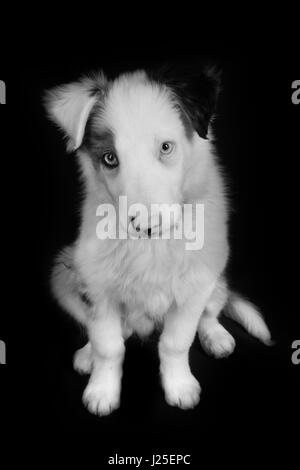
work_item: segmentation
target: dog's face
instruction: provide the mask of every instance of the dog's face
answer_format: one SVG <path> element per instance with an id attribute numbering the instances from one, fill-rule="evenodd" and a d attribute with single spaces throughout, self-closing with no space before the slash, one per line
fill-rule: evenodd
<path id="1" fill-rule="evenodd" d="M 51 116 L 65 131 L 69 139 L 69 148 L 78 149 L 88 183 L 105 190 L 111 201 L 116 204 L 121 196 L 127 196 L 128 217 L 135 230 L 153 235 L 161 230 L 161 211 L 182 204 L 186 197 L 187 178 L 191 178 L 192 173 L 205 171 L 205 151 L 202 157 L 198 154 L 208 144 L 205 139 L 212 110 L 208 112 L 208 97 L 212 102 L 211 95 L 202 100 L 206 105 L 201 108 L 190 98 L 186 88 L 184 96 L 180 97 L 175 85 L 148 75 L 143 70 L 134 73 L 122 75 L 110 83 L 102 74 L 94 79 L 88 79 L 56 89 L 48 94 L 47 105 Z M 148 209 L 149 219 L 142 218 L 136 204 L 142 205 Z M 170 224 L 175 224 L 180 212 L 175 210 L 169 218 Z M 210 92 L 216 93 L 212 86 Z"/>

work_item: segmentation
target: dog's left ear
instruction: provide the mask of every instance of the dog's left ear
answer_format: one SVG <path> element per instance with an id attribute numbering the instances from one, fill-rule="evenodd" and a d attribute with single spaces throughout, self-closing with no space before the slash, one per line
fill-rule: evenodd
<path id="1" fill-rule="evenodd" d="M 96 78 L 92 79 L 86 78 L 79 81 L 57 87 L 45 93 L 44 103 L 49 115 L 50 119 L 54 121 L 65 133 L 68 139 L 67 150 L 73 151 L 79 148 L 82 142 L 87 121 L 92 109 L 103 92 L 106 85 L 106 80 L 103 74 L 99 74 Z"/>
<path id="2" fill-rule="evenodd" d="M 152 76 L 154 80 L 166 85 L 173 93 L 175 101 L 181 112 L 185 121 L 203 138 L 207 138 L 208 128 L 216 108 L 217 100 L 221 87 L 221 70 L 214 65 L 208 65 L 199 67 L 183 67 L 177 68 L 166 66 Z"/>

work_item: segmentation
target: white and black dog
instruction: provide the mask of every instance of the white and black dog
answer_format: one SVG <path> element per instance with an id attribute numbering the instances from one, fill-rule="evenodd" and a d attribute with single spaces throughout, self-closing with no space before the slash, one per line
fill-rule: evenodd
<path id="1" fill-rule="evenodd" d="M 219 76 L 211 67 L 202 70 L 193 86 L 187 81 L 176 81 L 168 72 L 157 74 L 140 71 L 123 74 L 111 81 L 101 73 L 50 90 L 46 97 L 46 107 L 50 117 L 66 133 L 68 151 L 76 151 L 85 189 L 82 207 L 80 232 L 75 244 L 66 248 L 57 257 L 52 276 L 52 291 L 62 307 L 86 327 L 89 342 L 75 354 L 74 366 L 79 372 L 91 374 L 89 382 L 84 392 L 83 401 L 92 413 L 106 415 L 119 406 L 125 341 L 134 332 L 143 336 L 150 334 L 156 325 L 160 326 L 159 354 L 161 379 L 167 403 L 186 409 L 194 407 L 199 401 L 200 385 L 191 372 L 189 364 L 189 350 L 197 331 L 204 350 L 218 359 L 234 352 L 235 340 L 217 320 L 222 310 L 245 327 L 252 334 L 266 344 L 271 342 L 269 330 L 254 305 L 229 291 L 224 274 L 229 252 L 227 232 L 228 208 L 222 175 L 216 160 L 212 139 L 211 123 L 219 88 Z M 198 250 L 186 250 L 187 236 L 163 238 L 166 227 L 172 235 L 181 216 L 180 210 L 162 227 L 163 210 L 174 205 L 178 206 L 203 204 L 204 210 L 204 245 Z M 137 236 L 100 237 L 96 229 L 99 219 L 97 210 L 102 204 L 114 206 L 116 215 L 114 222 L 125 219 L 128 224 L 124 230 Z M 138 203 L 151 210 L 151 216 L 146 218 L 129 211 Z M 127 209 L 120 209 L 120 196 L 127 196 Z"/>

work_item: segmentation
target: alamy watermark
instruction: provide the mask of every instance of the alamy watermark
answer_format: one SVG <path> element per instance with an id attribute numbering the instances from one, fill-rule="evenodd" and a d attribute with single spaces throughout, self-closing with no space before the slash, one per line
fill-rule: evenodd
<path id="1" fill-rule="evenodd" d="M 97 207 L 96 216 L 101 218 L 96 227 L 96 234 L 98 238 L 102 240 L 109 239 L 136 239 L 146 238 L 167 240 L 172 239 L 181 240 L 185 240 L 185 246 L 186 250 L 199 250 L 203 248 L 204 242 L 204 204 L 199 203 L 195 204 L 161 204 L 155 203 L 150 205 L 150 208 L 143 204 L 136 203 L 128 206 L 127 196 L 120 196 L 118 202 L 118 211 L 113 204 L 102 204 Z"/>
<path id="2" fill-rule="evenodd" d="M 6 345 L 4 341 L 0 340 L 0 364 L 4 365 L 5 363 L 6 365 Z"/>
<path id="3" fill-rule="evenodd" d="M 292 354 L 291 359 L 293 364 L 295 365 L 299 365 L 300 363 L 300 340 L 294 340 L 291 347 L 295 350 Z"/>
<path id="4" fill-rule="evenodd" d="M 4 81 L 0 80 L 0 104 L 6 104 L 6 86 Z"/>
<path id="5" fill-rule="evenodd" d="M 291 96 L 291 100 L 294 105 L 299 105 L 300 103 L 300 80 L 294 80 L 292 83 L 291 88 L 296 91 L 293 91 Z"/>

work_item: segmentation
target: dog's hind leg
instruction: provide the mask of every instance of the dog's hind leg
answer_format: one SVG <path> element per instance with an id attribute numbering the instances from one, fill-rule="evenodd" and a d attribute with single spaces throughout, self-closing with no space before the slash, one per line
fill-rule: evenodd
<path id="1" fill-rule="evenodd" d="M 79 322 L 84 325 L 86 325 L 88 310 L 92 310 L 92 305 L 83 286 L 78 277 L 73 262 L 73 247 L 66 247 L 56 258 L 51 278 L 51 285 L 54 296 L 63 309 L 65 310 Z M 73 364 L 75 370 L 82 374 L 87 374 L 91 373 L 93 364 L 92 355 L 91 344 L 88 342 L 84 347 L 76 351 L 74 355 Z"/>
<path id="2" fill-rule="evenodd" d="M 74 266 L 73 257 L 73 247 L 69 246 L 60 252 L 55 261 L 51 276 L 51 283 L 52 293 L 62 308 L 83 325 L 85 325 L 87 320 L 87 310 L 92 307 Z"/>
<path id="3" fill-rule="evenodd" d="M 218 283 L 207 304 L 204 312 L 200 319 L 198 327 L 198 335 L 202 346 L 205 351 L 216 358 L 223 358 L 228 356 L 234 351 L 235 345 L 235 341 L 231 334 L 222 326 L 218 320 L 218 317 L 227 302 L 228 292 L 225 281 L 222 278 Z"/>

